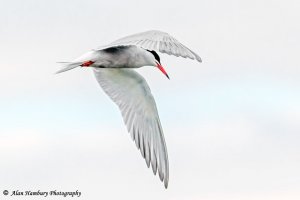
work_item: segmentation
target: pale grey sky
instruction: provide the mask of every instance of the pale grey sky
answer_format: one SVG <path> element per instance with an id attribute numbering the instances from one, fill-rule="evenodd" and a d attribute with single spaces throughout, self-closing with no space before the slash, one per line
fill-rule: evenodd
<path id="1" fill-rule="evenodd" d="M 24 199 L 19 197 L 4 197 L 1 190 L 59 190 L 66 191 L 81 190 L 83 199 L 133 199 L 242 200 L 298 200 L 300 184 L 300 72 L 299 68 L 300 36 L 300 4 L 297 0 L 278 1 L 274 0 L 184 1 L 133 1 L 70 0 L 62 1 L 12 0 L 8 1 L 2 0 L 0 10 L 0 66 L 1 70 L 0 77 L 0 199 Z M 167 190 L 146 166 L 125 128 L 118 109 L 103 92 L 89 69 L 77 69 L 58 75 L 52 75 L 59 67 L 56 61 L 69 61 L 88 50 L 107 43 L 126 35 L 152 29 L 158 29 L 169 33 L 203 57 L 203 63 L 169 56 L 161 55 L 162 62 L 170 76 L 171 80 L 167 80 L 158 70 L 148 67 L 137 70 L 146 78 L 156 100 L 167 143 L 170 162 L 170 184 Z"/>

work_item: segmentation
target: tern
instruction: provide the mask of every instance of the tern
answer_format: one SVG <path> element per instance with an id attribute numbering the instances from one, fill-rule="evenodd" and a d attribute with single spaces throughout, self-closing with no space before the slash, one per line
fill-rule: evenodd
<path id="1" fill-rule="evenodd" d="M 65 62 L 63 68 L 56 73 L 64 72 L 77 67 L 92 67 L 96 78 L 98 82 L 104 91 L 119 108 L 128 131 L 145 160 L 149 169 L 151 164 L 154 175 L 158 172 L 160 180 L 164 183 L 165 188 L 168 188 L 169 176 L 169 167 L 167 149 L 155 101 L 148 85 L 144 78 L 133 69 L 145 66 L 153 66 L 157 68 L 168 78 L 170 78 L 161 64 L 160 58 L 157 52 L 196 60 L 201 62 L 201 58 L 194 52 L 182 44 L 169 34 L 161 31 L 151 30 L 121 38 L 109 44 L 90 51 L 71 62 Z"/>

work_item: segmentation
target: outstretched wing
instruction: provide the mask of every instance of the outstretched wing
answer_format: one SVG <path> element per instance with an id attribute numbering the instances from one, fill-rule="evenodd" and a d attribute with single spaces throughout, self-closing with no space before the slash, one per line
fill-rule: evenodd
<path id="1" fill-rule="evenodd" d="M 121 112 L 128 131 L 145 160 L 148 167 L 151 165 L 155 175 L 158 170 L 160 180 L 164 182 L 166 189 L 168 185 L 169 173 L 167 151 L 162 129 L 159 118 L 155 102 L 149 87 L 144 78 L 132 69 L 95 68 L 94 71 L 97 81 L 106 93 L 118 106 Z"/>
<path id="2" fill-rule="evenodd" d="M 100 47 L 96 50 L 101 50 L 107 48 L 115 46 L 121 46 L 134 45 L 150 50 L 159 51 L 159 52 L 182 57 L 186 58 L 195 59 L 200 62 L 201 62 L 201 58 L 194 52 L 182 44 L 173 37 L 167 33 L 155 30 L 150 30 L 152 31 L 148 31 L 128 36 L 115 41 L 110 44 L 106 46 Z"/>

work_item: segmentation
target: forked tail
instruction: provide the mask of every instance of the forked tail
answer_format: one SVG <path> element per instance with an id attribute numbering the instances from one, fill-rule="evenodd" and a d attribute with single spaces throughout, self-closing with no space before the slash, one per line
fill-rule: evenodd
<path id="1" fill-rule="evenodd" d="M 57 62 L 63 64 L 63 67 L 58 71 L 54 73 L 56 74 L 60 73 L 73 69 L 82 65 L 82 62 Z"/>

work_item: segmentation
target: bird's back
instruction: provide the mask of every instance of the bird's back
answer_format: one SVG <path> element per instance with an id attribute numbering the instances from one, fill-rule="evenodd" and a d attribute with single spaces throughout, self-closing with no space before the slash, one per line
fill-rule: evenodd
<path id="1" fill-rule="evenodd" d="M 149 65 L 148 60 L 150 59 L 147 57 L 151 56 L 147 51 L 141 48 L 134 45 L 130 45 L 128 46 L 122 46 L 112 47 L 104 49 L 98 51 L 100 59 L 98 59 L 95 63 L 96 66 L 100 66 L 106 68 L 138 68 L 147 65 Z"/>

